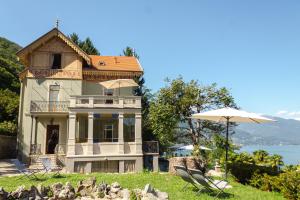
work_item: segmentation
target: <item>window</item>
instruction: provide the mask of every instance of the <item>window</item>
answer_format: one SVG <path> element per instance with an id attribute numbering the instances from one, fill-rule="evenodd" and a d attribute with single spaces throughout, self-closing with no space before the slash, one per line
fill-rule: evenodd
<path id="1" fill-rule="evenodd" d="M 59 92 L 60 86 L 58 85 L 50 85 L 49 88 L 49 110 L 50 112 L 54 112 L 59 109 L 59 102 L 58 104 L 59 98 Z"/>
<path id="2" fill-rule="evenodd" d="M 52 55 L 52 69 L 61 69 L 61 54 L 56 53 Z"/>
<path id="3" fill-rule="evenodd" d="M 124 127 L 124 141 L 127 142 L 134 142 L 135 140 L 135 115 L 133 114 L 127 114 L 125 115 L 124 116 L 124 123 L 123 121 Z"/>
<path id="4" fill-rule="evenodd" d="M 88 117 L 86 116 L 77 116 L 77 120 L 75 139 L 76 143 L 83 143 L 87 142 L 88 134 Z"/>
<path id="5" fill-rule="evenodd" d="M 113 125 L 112 124 L 110 125 L 105 125 L 104 130 L 104 136 L 106 141 L 113 141 Z"/>

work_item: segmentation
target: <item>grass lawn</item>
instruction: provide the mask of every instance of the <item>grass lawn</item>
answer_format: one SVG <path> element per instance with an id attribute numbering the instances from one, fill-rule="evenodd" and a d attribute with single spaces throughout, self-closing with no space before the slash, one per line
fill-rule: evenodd
<path id="1" fill-rule="evenodd" d="M 143 188 L 148 182 L 156 188 L 162 191 L 168 192 L 169 196 L 171 200 L 185 200 L 202 199 L 204 200 L 215 199 L 207 193 L 203 193 L 198 196 L 195 195 L 194 189 L 192 186 L 188 187 L 184 192 L 180 190 L 184 186 L 185 182 L 179 177 L 167 174 L 153 173 L 122 174 L 111 174 L 97 173 L 93 173 L 88 175 L 80 174 L 65 174 L 60 177 L 55 178 L 50 176 L 46 176 L 41 180 L 29 180 L 25 178 L 17 181 L 18 177 L 0 177 L 0 188 L 1 186 L 7 191 L 11 191 L 15 189 L 20 185 L 24 185 L 28 188 L 32 185 L 37 185 L 39 184 L 48 185 L 52 184 L 56 182 L 60 182 L 64 183 L 68 181 L 72 183 L 73 186 L 75 186 L 79 180 L 87 179 L 88 177 L 95 176 L 97 179 L 97 183 L 104 181 L 109 184 L 116 181 L 120 183 L 123 188 L 127 188 L 131 189 L 138 188 Z M 229 182 L 234 188 L 225 190 L 228 195 L 221 198 L 230 199 L 257 200 L 280 200 L 285 199 L 279 193 L 265 192 L 259 190 L 251 187 L 242 185 L 233 181 Z"/>

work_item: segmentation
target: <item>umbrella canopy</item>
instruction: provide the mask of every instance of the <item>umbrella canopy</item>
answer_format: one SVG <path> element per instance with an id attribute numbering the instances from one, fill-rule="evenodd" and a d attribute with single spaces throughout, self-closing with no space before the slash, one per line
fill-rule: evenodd
<path id="1" fill-rule="evenodd" d="M 230 122 L 237 122 L 260 123 L 274 121 L 274 120 L 264 117 L 254 113 L 250 113 L 245 111 L 239 110 L 232 108 L 221 108 L 223 109 L 219 109 L 195 114 L 192 115 L 192 118 L 196 119 L 200 119 L 213 121 L 218 122 L 225 122 L 229 119 Z"/>
<path id="2" fill-rule="evenodd" d="M 227 169 L 228 151 L 229 146 L 228 144 L 229 124 L 231 122 L 239 122 L 258 123 L 269 122 L 274 121 L 274 120 L 264 117 L 261 116 L 257 114 L 239 110 L 232 108 L 230 108 L 226 107 L 228 108 L 216 109 L 218 110 L 209 111 L 192 115 L 192 118 L 196 119 L 200 119 L 213 121 L 218 122 L 226 122 L 226 143 L 225 172 L 226 180 L 228 171 Z"/>
<path id="3" fill-rule="evenodd" d="M 112 80 L 101 82 L 100 83 L 101 85 L 108 89 L 112 89 L 128 87 L 137 87 L 138 85 L 134 80 L 130 79 L 114 79 L 116 80 Z"/>
<path id="4" fill-rule="evenodd" d="M 186 145 L 188 146 L 183 146 L 177 149 L 180 150 L 193 150 L 194 146 L 193 148 L 193 145 Z M 209 148 L 204 146 L 200 146 L 198 147 L 202 150 L 213 150 Z"/>

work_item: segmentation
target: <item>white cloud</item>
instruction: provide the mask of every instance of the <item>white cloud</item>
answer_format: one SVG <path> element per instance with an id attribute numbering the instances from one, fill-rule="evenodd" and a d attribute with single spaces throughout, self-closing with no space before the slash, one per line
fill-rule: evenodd
<path id="1" fill-rule="evenodd" d="M 279 115 L 282 115 L 288 113 L 288 111 L 284 110 L 280 110 L 282 111 L 279 111 L 275 114 Z"/>

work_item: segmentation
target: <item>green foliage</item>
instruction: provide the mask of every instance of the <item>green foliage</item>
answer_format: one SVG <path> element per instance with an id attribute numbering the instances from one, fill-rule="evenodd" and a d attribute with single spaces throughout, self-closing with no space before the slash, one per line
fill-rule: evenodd
<path id="1" fill-rule="evenodd" d="M 268 160 L 267 160 L 263 163 L 260 161 L 256 160 L 256 156 L 254 156 L 258 154 L 253 155 L 243 152 L 244 153 L 230 155 L 229 158 L 228 167 L 231 173 L 237 180 L 238 181 L 244 184 L 249 183 L 251 178 L 256 174 L 262 174 L 275 175 L 279 174 L 278 167 L 279 166 L 274 166 L 270 164 Z"/>
<path id="2" fill-rule="evenodd" d="M 190 118 L 193 113 L 228 106 L 235 107 L 234 99 L 226 88 L 217 88 L 216 84 L 205 86 L 200 86 L 197 81 L 193 80 L 189 82 L 185 82 L 182 77 L 172 80 L 166 80 L 167 85 L 160 89 L 151 103 L 150 106 L 149 118 L 151 127 L 153 129 L 154 133 L 163 145 L 167 146 L 177 142 L 179 139 L 186 138 L 194 145 L 204 143 L 214 132 L 221 133 L 224 129 L 224 125 L 208 121 L 202 121 L 198 120 L 195 122 Z M 202 138 L 202 142 L 198 140 Z"/>
<path id="3" fill-rule="evenodd" d="M 273 191 L 280 192 L 288 199 L 295 200 L 300 199 L 300 173 L 296 171 L 290 171 L 279 174 L 278 176 L 271 176 L 267 174 L 261 174 L 255 173 L 250 182 L 250 185 L 265 191 Z"/>
<path id="4" fill-rule="evenodd" d="M 3 121 L 5 122 L 0 122 L 0 134 L 5 135 L 16 135 L 17 133 L 17 124 L 15 122 L 7 121 Z"/>
<path id="5" fill-rule="evenodd" d="M 79 38 L 78 34 L 74 33 L 73 33 L 69 35 L 69 38 L 85 52 L 90 55 L 100 55 L 100 53 L 96 47 L 94 45 L 90 38 L 88 37 L 84 40 L 83 41 L 79 39 Z"/>
<path id="6" fill-rule="evenodd" d="M 19 88 L 20 86 L 18 78 L 18 74 L 20 73 L 23 68 L 20 62 L 19 63 L 16 54 L 16 52 L 22 48 L 18 45 L 4 38 L 0 38 L 0 89 L 7 89 L 11 90 L 15 92 L 19 92 Z"/>
<path id="7" fill-rule="evenodd" d="M 126 56 L 132 57 L 131 56 L 136 58 L 139 59 L 139 55 L 134 51 L 134 49 L 128 46 L 123 50 L 123 55 Z"/>

